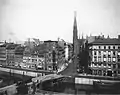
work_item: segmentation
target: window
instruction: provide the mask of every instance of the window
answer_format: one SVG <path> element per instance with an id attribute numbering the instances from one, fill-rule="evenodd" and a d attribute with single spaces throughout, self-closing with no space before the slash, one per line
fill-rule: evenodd
<path id="1" fill-rule="evenodd" d="M 118 64 L 118 68 L 120 69 L 120 64 Z"/>
<path id="2" fill-rule="evenodd" d="M 116 56 L 119 58 L 120 58 L 120 55 Z"/>
<path id="3" fill-rule="evenodd" d="M 112 61 L 111 60 L 111 58 L 108 58 L 108 62 Z"/>
<path id="4" fill-rule="evenodd" d="M 120 58 L 118 58 L 118 62 L 120 62 Z"/>
<path id="5" fill-rule="evenodd" d="M 109 55 L 112 53 L 109 51 L 108 54 Z"/>
<path id="6" fill-rule="evenodd" d="M 104 58 L 107 56 L 103 55 Z"/>
<path id="7" fill-rule="evenodd" d="M 108 64 L 109 67 L 111 67 L 111 64 Z"/>
<path id="8" fill-rule="evenodd" d="M 106 62 L 106 58 L 105 57 L 103 61 Z"/>
<path id="9" fill-rule="evenodd" d="M 108 49 L 110 49 L 110 46 L 108 46 Z"/>
<path id="10" fill-rule="evenodd" d="M 34 62 L 34 59 L 32 59 L 32 62 Z"/>
<path id="11" fill-rule="evenodd" d="M 113 51 L 113 55 L 115 56 L 115 51 Z"/>
<path id="12" fill-rule="evenodd" d="M 116 60 L 116 58 L 113 58 L 113 62 L 117 61 Z"/>
<path id="13" fill-rule="evenodd" d="M 109 58 L 112 56 L 108 55 L 108 59 Z"/>
<path id="14" fill-rule="evenodd" d="M 104 55 L 106 55 L 106 52 L 103 52 Z"/>
<path id="15" fill-rule="evenodd" d="M 113 46 L 113 49 L 115 49 L 115 46 Z"/>
<path id="16" fill-rule="evenodd" d="M 106 46 L 104 46 L 104 49 L 106 49 Z"/>
<path id="17" fill-rule="evenodd" d="M 98 65 L 101 66 L 102 65 L 99 61 Z"/>
<path id="18" fill-rule="evenodd" d="M 99 48 L 100 49 L 101 49 L 100 45 Z"/>
<path id="19" fill-rule="evenodd" d="M 97 62 L 97 58 L 95 57 L 94 56 L 94 61 Z"/>
<path id="20" fill-rule="evenodd" d="M 101 62 L 101 58 L 98 58 L 98 61 Z"/>
<path id="21" fill-rule="evenodd" d="M 100 56 L 101 55 L 101 51 L 98 51 L 98 55 Z"/>
<path id="22" fill-rule="evenodd" d="M 118 56 L 120 56 L 120 52 L 118 52 Z"/>
<path id="23" fill-rule="evenodd" d="M 96 55 L 96 51 L 94 51 L 94 55 Z"/>
<path id="24" fill-rule="evenodd" d="M 120 70 L 118 70 L 118 74 L 120 74 Z"/>
<path id="25" fill-rule="evenodd" d="M 116 64 L 113 64 L 113 69 L 117 68 L 116 67 Z"/>
<path id="26" fill-rule="evenodd" d="M 120 49 L 120 46 L 118 46 L 118 49 Z"/>
<path id="27" fill-rule="evenodd" d="M 106 66 L 106 63 L 103 63 L 104 66 Z"/>

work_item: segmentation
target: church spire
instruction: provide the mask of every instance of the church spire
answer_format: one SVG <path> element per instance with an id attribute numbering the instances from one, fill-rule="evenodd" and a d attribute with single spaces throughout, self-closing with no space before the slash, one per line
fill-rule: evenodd
<path id="1" fill-rule="evenodd" d="M 77 27 L 76 14 L 76 10 L 74 13 L 74 19 L 73 32 L 73 44 L 77 41 L 78 37 L 77 33 L 78 35 L 77 31 L 78 33 L 77 28 Z"/>
<path id="2" fill-rule="evenodd" d="M 77 24 L 76 17 L 77 15 L 75 10 L 74 15 L 74 28 L 77 28 Z"/>
<path id="3" fill-rule="evenodd" d="M 73 65 L 74 63 L 73 68 L 71 72 L 73 73 L 76 73 L 77 63 L 79 63 L 78 59 L 77 58 L 77 57 L 79 53 L 79 48 L 78 37 L 77 24 L 76 16 L 76 12 L 74 12 L 74 19 L 73 32 L 73 56 L 74 54 L 73 59 L 74 57 L 73 61 Z"/>

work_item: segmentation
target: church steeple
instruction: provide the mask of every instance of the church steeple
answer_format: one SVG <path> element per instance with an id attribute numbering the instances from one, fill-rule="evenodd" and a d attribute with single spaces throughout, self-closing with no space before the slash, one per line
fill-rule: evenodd
<path id="1" fill-rule="evenodd" d="M 76 12 L 74 12 L 74 19 L 73 32 L 73 56 L 74 54 L 73 59 L 73 65 L 74 63 L 73 68 L 71 72 L 74 72 L 72 73 L 76 74 L 76 70 L 78 62 L 79 62 L 78 57 L 79 51 L 79 47 L 78 36 L 77 23 L 76 16 Z"/>
<path id="2" fill-rule="evenodd" d="M 79 39 L 78 38 L 78 36 L 77 33 L 78 35 L 77 26 L 76 14 L 77 15 L 75 10 L 74 15 L 74 19 L 73 32 L 73 40 Z"/>
<path id="3" fill-rule="evenodd" d="M 74 19 L 73 32 L 73 47 L 74 55 L 76 55 L 78 51 L 77 46 L 78 48 L 78 37 L 77 24 L 76 16 L 76 12 L 74 12 Z"/>

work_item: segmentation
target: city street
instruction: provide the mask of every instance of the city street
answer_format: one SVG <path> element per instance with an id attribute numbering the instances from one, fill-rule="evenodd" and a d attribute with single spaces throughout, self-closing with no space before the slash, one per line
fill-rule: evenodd
<path id="1" fill-rule="evenodd" d="M 67 64 L 69 65 L 62 71 L 57 74 L 67 75 L 71 75 L 73 72 L 73 68 L 74 64 L 72 62 Z"/>

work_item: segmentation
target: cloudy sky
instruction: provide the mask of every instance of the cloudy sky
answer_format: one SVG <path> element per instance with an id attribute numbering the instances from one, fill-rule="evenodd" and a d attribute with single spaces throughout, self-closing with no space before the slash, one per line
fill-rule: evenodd
<path id="1" fill-rule="evenodd" d="M 87 35 L 93 34 L 92 35 L 104 34 L 105 36 L 109 35 L 112 37 L 117 37 L 118 34 L 120 34 L 120 0 L 0 0 L 0 40 L 6 40 L 8 41 L 9 39 L 17 41 L 21 40 L 25 40 L 28 38 L 38 38 L 41 40 L 55 40 L 59 37 L 65 40 L 65 41 L 72 42 L 73 29 L 74 11 L 77 11 L 77 19 L 78 31 L 81 36 L 83 32 L 84 37 L 87 33 Z"/>

